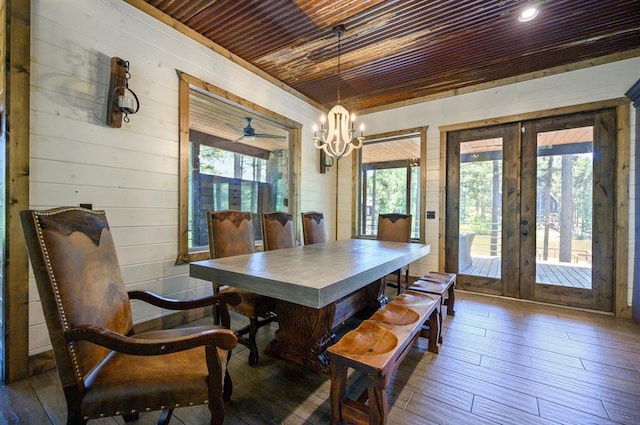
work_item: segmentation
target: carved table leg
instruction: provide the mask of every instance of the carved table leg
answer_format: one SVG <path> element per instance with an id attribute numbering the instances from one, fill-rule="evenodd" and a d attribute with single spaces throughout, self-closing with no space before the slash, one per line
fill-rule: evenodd
<path id="1" fill-rule="evenodd" d="M 276 339 L 269 343 L 266 349 L 267 353 L 293 361 L 325 374 L 329 373 L 328 361 L 325 354 L 326 347 L 330 344 L 333 336 L 331 332 L 335 310 L 335 303 L 319 309 L 309 307 L 284 301 L 278 300 L 276 304 L 279 328 L 276 332 Z"/>
<path id="2" fill-rule="evenodd" d="M 324 374 L 330 374 L 329 363 L 326 353 L 326 348 L 335 342 L 335 336 L 332 331 L 344 321 L 363 309 L 370 309 L 374 311 L 386 304 L 387 299 L 384 294 L 385 282 L 382 278 L 334 303 L 318 309 L 276 299 L 276 306 L 279 328 L 275 334 L 275 339 L 269 343 L 265 350 L 269 354 L 284 358 L 305 366 Z"/>

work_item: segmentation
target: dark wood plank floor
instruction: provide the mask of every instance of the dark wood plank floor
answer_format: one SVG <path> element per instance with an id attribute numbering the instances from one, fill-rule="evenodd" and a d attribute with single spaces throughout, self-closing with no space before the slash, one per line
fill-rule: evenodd
<path id="1" fill-rule="evenodd" d="M 427 352 L 424 340 L 414 347 L 394 377 L 389 391 L 391 396 L 390 424 L 406 425 L 441 424 L 640 424 L 640 327 L 631 322 L 605 315 L 459 292 L 456 317 L 446 317 L 444 323 L 444 342 L 437 356 Z M 243 348 L 235 351 L 229 366 L 236 386 L 233 397 L 227 408 L 226 424 L 327 424 L 329 420 L 329 379 L 289 363 L 263 354 L 259 367 L 253 369 L 246 364 L 247 351 Z M 56 374 L 51 371 L 8 386 L 0 387 L 0 424 L 64 424 L 66 420 L 65 404 Z M 176 409 L 172 424 L 200 425 L 209 424 L 208 410 L 201 406 Z M 260 329 L 260 343 L 263 347 L 273 336 L 275 324 L 269 329 Z M 121 417 L 89 421 L 89 424 L 123 424 Z M 154 424 L 158 413 L 149 413 L 133 424 Z M 352 374 L 353 388 L 362 387 L 363 379 Z"/>

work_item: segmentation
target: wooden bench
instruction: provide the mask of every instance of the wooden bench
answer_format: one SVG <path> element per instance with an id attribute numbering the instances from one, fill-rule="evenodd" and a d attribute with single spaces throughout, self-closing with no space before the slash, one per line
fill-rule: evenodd
<path id="1" fill-rule="evenodd" d="M 592 253 L 590 250 L 586 250 L 582 249 L 584 250 L 576 250 L 574 254 L 574 261 L 575 263 L 579 263 L 582 257 L 589 264 L 591 264 L 592 257 Z"/>
<path id="2" fill-rule="evenodd" d="M 441 303 L 440 296 L 407 291 L 396 297 L 383 308 L 374 313 L 370 319 L 365 320 L 355 329 L 347 333 L 334 345 L 327 348 L 331 369 L 331 424 L 336 425 L 341 423 L 386 425 L 388 411 L 388 401 L 386 389 L 394 372 L 408 353 L 415 340 L 420 336 L 428 338 L 428 351 L 438 353 L 439 322 Z M 367 389 L 355 400 L 345 397 L 347 377 L 349 367 L 359 371 L 367 377 Z"/>
<path id="3" fill-rule="evenodd" d="M 455 314 L 454 306 L 455 302 L 455 292 L 456 274 L 452 273 L 434 272 L 427 272 L 411 285 L 410 284 L 409 289 L 418 292 L 432 294 L 441 296 L 442 304 L 447 306 L 447 315 L 454 316 Z M 442 337 L 441 332 L 437 341 L 442 344 Z M 440 312 L 440 323 L 442 323 L 442 309 Z M 445 293 L 447 294 L 445 298 Z"/>

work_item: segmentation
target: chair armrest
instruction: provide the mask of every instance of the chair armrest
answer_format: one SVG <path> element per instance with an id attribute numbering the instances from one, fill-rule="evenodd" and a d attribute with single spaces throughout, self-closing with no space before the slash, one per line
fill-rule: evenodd
<path id="1" fill-rule="evenodd" d="M 184 310 L 208 306 L 224 303 L 235 306 L 239 304 L 241 300 L 240 295 L 233 292 L 209 296 L 192 300 L 187 300 L 185 301 L 165 298 L 148 291 L 128 291 L 129 298 L 141 300 L 158 307 L 173 310 Z"/>
<path id="2" fill-rule="evenodd" d="M 201 346 L 214 346 L 226 350 L 232 350 L 237 344 L 237 338 L 234 331 L 226 329 L 212 329 L 176 338 L 148 339 L 124 336 L 104 328 L 93 325 L 82 325 L 72 329 L 66 330 L 64 334 L 66 342 L 70 343 L 76 341 L 88 341 L 121 353 L 133 355 L 141 355 L 145 356 L 167 354 L 186 350 Z"/>

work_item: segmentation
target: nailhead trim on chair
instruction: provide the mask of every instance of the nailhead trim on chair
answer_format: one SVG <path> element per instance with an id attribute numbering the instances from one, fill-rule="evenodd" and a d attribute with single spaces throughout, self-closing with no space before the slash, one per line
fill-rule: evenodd
<path id="1" fill-rule="evenodd" d="M 123 412 L 117 409 L 113 415 L 105 413 L 100 413 L 99 416 L 100 418 L 107 417 L 115 416 L 119 416 L 123 414 Z M 164 405 L 160 405 L 159 409 L 155 409 L 151 407 L 146 407 L 143 411 L 149 412 L 154 410 L 163 410 L 168 407 Z M 180 403 L 175 403 L 173 408 L 178 408 L 182 406 Z M 135 409 L 131 409 L 129 413 L 134 414 L 139 411 Z M 187 404 L 190 406 L 196 405 L 196 403 L 191 401 Z M 93 419 L 90 417 L 85 415 L 83 418 L 85 420 Z M 208 400 L 204 400 L 204 404 L 208 404 Z"/>
<path id="2" fill-rule="evenodd" d="M 57 282 L 51 268 L 50 258 L 46 246 L 42 246 L 43 251 L 47 268 L 51 278 L 57 303 L 60 311 L 65 329 L 69 329 L 67 318 L 63 307 Z M 77 379 L 83 382 L 83 377 L 81 374 L 74 347 L 74 343 L 69 343 Z M 66 208 L 57 210 L 55 214 L 71 211 L 82 210 L 79 208 Z M 42 241 L 43 236 L 39 221 L 36 221 L 37 231 Z M 44 212 L 36 212 L 37 215 L 53 215 L 52 213 Z M 114 415 L 108 415 L 111 416 L 118 416 L 122 415 L 122 411 L 116 411 Z M 155 409 L 146 406 L 145 411 L 149 412 Z M 107 413 L 100 413 L 98 417 L 106 417 Z M 137 409 L 133 409 L 129 412 L 133 414 L 137 413 Z M 180 407 L 181 403 L 175 403 L 174 408 Z M 159 410 L 166 410 L 166 406 L 162 405 Z M 88 416 L 84 416 L 83 419 L 86 420 L 92 419 Z M 193 402 L 189 402 L 190 407 L 196 404 Z M 203 404 L 208 405 L 208 398 Z"/>
<path id="3" fill-rule="evenodd" d="M 42 243 L 41 245 L 42 249 L 49 274 L 50 274 L 57 303 L 65 329 L 69 329 L 67 318 L 65 313 L 56 279 L 51 267 L 50 258 L 47 248 Z M 83 377 L 81 373 L 79 363 L 78 361 L 74 343 L 69 343 L 71 356 L 76 376 L 79 382 L 83 382 Z M 70 211 L 75 211 L 82 210 L 79 208 L 67 208 L 63 209 L 55 210 L 55 214 L 58 214 Z M 40 222 L 36 219 L 36 226 L 40 239 L 43 240 L 43 234 L 40 226 Z M 36 212 L 36 215 L 43 216 L 54 215 L 53 212 L 42 211 L 40 212 Z"/>

